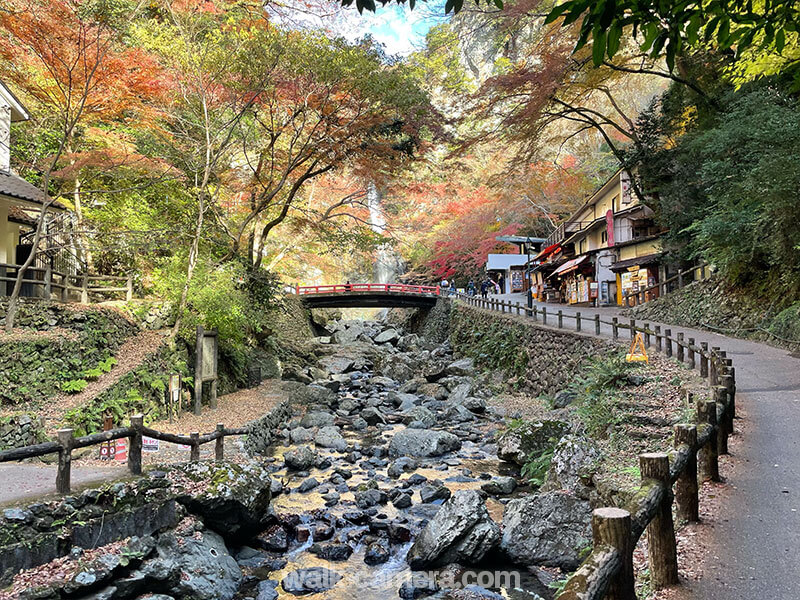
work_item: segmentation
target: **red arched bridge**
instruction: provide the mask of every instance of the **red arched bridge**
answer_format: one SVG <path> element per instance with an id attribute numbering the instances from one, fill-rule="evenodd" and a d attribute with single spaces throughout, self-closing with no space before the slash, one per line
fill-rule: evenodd
<path id="1" fill-rule="evenodd" d="M 427 286 L 396 284 L 354 283 L 345 284 L 314 286 L 295 286 L 294 291 L 309 308 L 390 308 L 395 307 L 418 308 L 431 308 L 441 296 L 440 286 Z"/>

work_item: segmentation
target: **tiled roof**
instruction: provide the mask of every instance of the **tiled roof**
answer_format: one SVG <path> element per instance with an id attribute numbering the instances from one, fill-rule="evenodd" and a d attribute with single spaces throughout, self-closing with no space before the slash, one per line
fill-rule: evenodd
<path id="1" fill-rule="evenodd" d="M 12 206 L 9 207 L 8 212 L 9 221 L 13 221 L 24 225 L 35 226 L 37 225 L 38 219 L 31 216 L 18 206 Z"/>
<path id="2" fill-rule="evenodd" d="M 7 196 L 16 199 L 35 203 L 42 204 L 44 197 L 40 189 L 32 184 L 12 173 L 0 170 L 0 195 Z M 53 202 L 50 208 L 64 210 L 64 206 L 57 202 Z"/>

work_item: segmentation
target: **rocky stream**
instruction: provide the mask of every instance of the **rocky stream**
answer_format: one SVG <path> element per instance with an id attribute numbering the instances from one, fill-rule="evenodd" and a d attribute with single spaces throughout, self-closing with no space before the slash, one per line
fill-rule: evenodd
<path id="1" fill-rule="evenodd" d="M 81 561 L 68 586 L 37 594 L 0 597 L 73 598 L 245 599 L 266 600 L 299 596 L 343 600 L 439 598 L 454 599 L 551 598 L 557 571 L 575 569 L 590 541 L 591 489 L 587 487 L 582 469 L 596 458 L 596 450 L 561 420 L 530 422 L 511 427 L 503 409 L 491 404 L 489 376 L 476 369 L 472 359 L 455 357 L 447 342 L 437 343 L 381 321 L 337 321 L 327 325 L 329 334 L 313 340 L 318 362 L 293 376 L 300 381 L 287 383 L 292 401 L 279 417 L 255 422 L 247 443 L 254 460 L 237 464 L 196 463 L 150 472 L 147 478 L 88 497 L 86 492 L 66 507 L 30 508 L 4 517 L 19 522 L 15 536 L 39 526 L 45 515 L 65 510 L 77 524 L 85 513 L 102 514 L 101 503 L 119 505 L 135 497 L 174 502 L 147 531 L 133 524 L 125 546 L 101 557 L 73 546 L 70 556 Z M 540 488 L 531 487 L 519 469 L 545 448 L 551 448 L 550 466 Z"/>

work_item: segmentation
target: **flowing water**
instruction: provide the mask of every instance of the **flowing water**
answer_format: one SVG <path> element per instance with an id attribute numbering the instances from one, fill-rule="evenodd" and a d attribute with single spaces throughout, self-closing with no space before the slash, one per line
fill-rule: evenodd
<path id="1" fill-rule="evenodd" d="M 378 246 L 375 252 L 375 260 L 373 278 L 374 283 L 394 283 L 398 275 L 403 272 L 404 266 L 400 257 L 389 242 Z M 380 192 L 374 182 L 369 182 L 367 190 L 367 202 L 369 210 L 371 228 L 377 235 L 387 236 L 387 222 L 381 204 Z"/>

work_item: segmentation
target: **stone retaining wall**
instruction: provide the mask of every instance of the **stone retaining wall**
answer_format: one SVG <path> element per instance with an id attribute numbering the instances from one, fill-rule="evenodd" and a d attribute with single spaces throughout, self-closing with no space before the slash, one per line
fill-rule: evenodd
<path id="1" fill-rule="evenodd" d="M 587 361 L 593 357 L 619 351 L 615 345 L 608 341 L 572 331 L 560 330 L 535 323 L 530 318 L 487 311 L 455 302 L 450 312 L 450 340 L 455 352 L 472 357 L 481 366 L 506 372 L 509 382 L 536 395 L 553 395 L 567 386 Z"/>
<path id="2" fill-rule="evenodd" d="M 4 418 L 0 418 L 0 450 L 23 447 L 36 444 L 46 439 L 46 437 L 43 424 L 40 419 L 35 419 L 27 414 L 21 414 Z"/>

